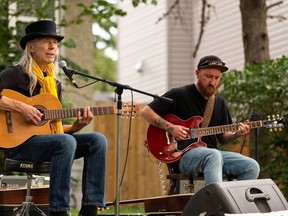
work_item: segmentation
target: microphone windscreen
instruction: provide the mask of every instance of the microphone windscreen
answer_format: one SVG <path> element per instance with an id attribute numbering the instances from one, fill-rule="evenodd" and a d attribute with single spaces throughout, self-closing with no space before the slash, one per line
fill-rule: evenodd
<path id="1" fill-rule="evenodd" d="M 58 62 L 60 63 L 58 64 L 60 68 L 67 67 L 67 65 L 66 61 L 62 60 Z"/>

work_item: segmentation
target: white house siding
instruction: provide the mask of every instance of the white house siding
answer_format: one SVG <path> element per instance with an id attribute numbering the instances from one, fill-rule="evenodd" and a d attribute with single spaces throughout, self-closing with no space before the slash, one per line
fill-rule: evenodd
<path id="1" fill-rule="evenodd" d="M 156 23 L 169 8 L 168 4 L 175 1 L 159 1 L 157 6 L 151 6 L 142 5 L 137 8 L 133 8 L 130 1 L 119 2 L 119 7 L 124 9 L 129 12 L 127 16 L 118 20 L 118 39 L 117 41 L 119 54 L 118 67 L 118 81 L 123 84 L 127 84 L 134 88 L 153 94 L 160 95 L 172 87 L 179 86 L 192 81 L 191 71 L 192 67 L 191 59 L 192 39 L 192 34 L 191 1 L 181 1 L 181 17 L 176 18 L 174 13 L 167 19 L 162 19 L 160 22 Z M 150 101 L 154 98 L 140 94 L 135 94 L 135 101 L 140 102 L 145 102 Z M 135 65 L 142 61 L 144 64 L 142 73 L 136 72 Z M 130 96 L 130 92 L 125 91 L 123 95 L 123 100 L 129 100 Z M 181 27 L 180 22 L 184 23 Z"/>
<path id="2" fill-rule="evenodd" d="M 167 89 L 167 28 L 166 20 L 157 24 L 156 23 L 157 20 L 167 9 L 165 1 L 160 1 L 157 6 L 150 5 L 150 6 L 143 5 L 143 4 L 136 8 L 132 6 L 131 1 L 120 1 L 118 7 L 122 8 L 128 12 L 128 15 L 123 18 L 119 18 L 118 23 L 119 32 L 118 33 L 117 44 L 119 60 L 118 63 L 118 82 L 122 84 L 126 84 L 136 89 L 154 94 L 161 92 Z M 134 93 L 134 97 L 135 101 L 146 100 L 153 100 L 150 96 L 143 95 L 139 93 Z M 130 91 L 123 91 L 123 101 L 127 101 L 131 100 Z M 143 61 L 143 72 L 138 72 L 135 67 Z"/>
<path id="3" fill-rule="evenodd" d="M 242 36 L 242 28 L 240 8 L 240 1 L 222 0 L 210 0 L 209 2 L 215 9 L 211 12 L 209 21 L 206 27 L 202 42 L 198 53 L 198 57 L 209 54 L 214 54 L 218 55 L 226 62 L 228 67 L 232 69 L 239 69 L 243 68 L 244 60 L 244 56 Z M 276 58 L 288 53 L 288 21 L 279 22 L 277 19 L 268 19 L 267 20 L 269 38 L 270 40 L 270 58 Z M 284 0 L 282 4 L 268 10 L 268 15 L 280 15 L 288 17 L 288 1 Z M 201 11 L 201 1 L 195 1 L 195 6 L 194 13 L 199 19 Z M 195 26 L 196 26 L 194 38 L 197 38 L 199 30 L 199 20 L 195 19 Z M 272 0 L 266 1 L 268 5 L 279 1 Z"/>
<path id="4" fill-rule="evenodd" d="M 284 0 L 282 5 L 276 6 L 268 10 L 268 15 L 270 15 L 286 17 L 286 21 L 282 20 L 284 21 L 279 22 L 279 20 L 275 18 L 271 19 L 272 18 L 268 18 L 267 23 L 268 23 L 268 27 L 270 43 L 270 52 L 271 58 L 274 58 L 279 57 L 283 55 L 287 55 L 288 53 L 288 0 Z M 272 3 L 277 1 L 273 0 L 275 1 L 268 1 L 268 3 Z"/>
<path id="5" fill-rule="evenodd" d="M 169 15 L 168 20 L 168 30 L 167 34 L 168 38 L 168 54 L 167 52 L 168 60 L 168 86 L 167 84 L 168 89 L 175 87 L 184 85 L 192 82 L 194 77 L 192 76 L 193 72 L 192 51 L 193 45 L 193 26 L 192 7 L 193 1 L 183 0 L 185 1 L 180 1 L 180 7 L 173 11 L 173 13 Z M 167 1 L 171 4 L 175 1 Z"/>
<path id="6" fill-rule="evenodd" d="M 194 70 L 198 61 L 201 56 L 212 54 L 217 55 L 225 62 L 230 69 L 242 69 L 244 62 L 244 55 L 242 37 L 242 29 L 240 9 L 240 0 L 208 0 L 211 5 L 209 14 L 210 19 L 205 27 L 200 47 L 195 58 L 192 56 L 199 36 L 202 1 L 198 0 L 181 0 L 181 15 L 185 23 L 185 27 L 179 25 L 179 19 L 175 19 L 174 14 L 170 17 L 157 24 L 155 22 L 169 7 L 168 3 L 174 3 L 172 0 L 159 1 L 157 6 L 149 6 L 143 5 L 138 8 L 132 8 L 130 1 L 120 2 L 120 7 L 128 11 L 128 16 L 119 19 L 119 24 L 118 47 L 119 52 L 118 75 L 118 81 L 151 93 L 160 94 L 173 87 L 179 86 L 192 81 Z M 288 53 L 288 19 L 280 22 L 276 19 L 267 19 L 270 43 L 270 58 L 276 58 Z M 288 18 L 288 0 L 284 0 L 282 4 L 272 8 L 268 11 L 268 15 L 280 15 Z M 135 64 L 143 59 L 144 62 L 144 69 L 143 73 L 137 73 L 134 68 Z M 139 94 L 134 98 L 138 102 L 148 102 L 151 98 Z M 268 0 L 267 5 L 277 2 L 276 0 Z"/>
<path id="7" fill-rule="evenodd" d="M 226 63 L 229 68 L 242 68 L 244 60 L 244 55 L 242 39 L 242 32 L 241 17 L 239 5 L 239 0 L 210 0 L 209 2 L 211 5 L 209 15 L 210 18 L 205 27 L 203 37 L 196 58 L 196 63 L 201 56 L 213 54 L 218 56 Z M 194 13 L 195 19 L 195 32 L 194 36 L 195 44 L 198 39 L 200 27 L 199 20 L 201 17 L 201 9 L 202 5 L 201 1 L 195 1 Z"/>

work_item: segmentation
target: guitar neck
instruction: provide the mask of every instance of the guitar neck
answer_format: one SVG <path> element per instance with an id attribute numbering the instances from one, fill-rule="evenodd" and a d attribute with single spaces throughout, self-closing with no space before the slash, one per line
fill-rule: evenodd
<path id="1" fill-rule="evenodd" d="M 67 109 L 58 109 L 53 110 L 53 109 L 43 111 L 45 112 L 44 115 L 46 120 L 59 119 L 74 117 L 76 117 L 79 111 L 80 111 L 82 115 L 84 108 L 69 108 Z M 103 106 L 99 107 L 92 107 L 90 108 L 94 116 L 99 115 L 115 114 L 115 110 L 114 106 Z"/>
<path id="2" fill-rule="evenodd" d="M 238 130 L 240 123 L 236 123 L 238 124 L 233 124 L 217 126 L 204 128 L 200 128 L 193 130 L 194 129 L 189 130 L 191 131 L 191 137 L 199 137 L 213 135 L 219 134 L 231 131 L 231 132 L 235 132 Z M 262 127 L 263 124 L 262 121 L 253 121 L 251 122 L 247 122 L 251 129 L 256 128 Z"/>

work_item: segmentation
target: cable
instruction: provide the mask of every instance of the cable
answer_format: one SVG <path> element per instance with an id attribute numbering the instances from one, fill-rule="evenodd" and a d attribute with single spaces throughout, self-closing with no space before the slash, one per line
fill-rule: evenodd
<path id="1" fill-rule="evenodd" d="M 129 117 L 129 121 L 128 134 L 128 138 L 126 152 L 125 162 L 124 163 L 122 175 L 120 182 L 120 186 L 121 186 L 123 181 L 126 169 L 129 153 L 130 142 L 131 134 L 131 129 L 133 114 L 132 116 L 133 111 L 133 107 L 134 101 L 133 97 L 133 93 L 131 90 L 131 115 Z"/>
<path id="2" fill-rule="evenodd" d="M 158 164 L 158 173 L 159 175 L 160 187 L 162 195 L 166 195 L 167 191 L 166 192 L 166 187 L 163 173 L 163 169 L 161 167 L 162 163 L 160 161 Z"/>

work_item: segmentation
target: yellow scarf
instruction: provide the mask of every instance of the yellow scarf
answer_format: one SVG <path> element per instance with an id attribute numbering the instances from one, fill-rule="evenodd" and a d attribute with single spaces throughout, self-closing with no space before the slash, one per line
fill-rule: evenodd
<path id="1" fill-rule="evenodd" d="M 37 63 L 33 60 L 33 71 L 36 76 L 41 87 L 40 92 L 40 94 L 45 93 L 49 93 L 53 95 L 57 98 L 58 98 L 57 90 L 55 82 L 54 74 L 54 68 L 53 64 L 49 64 L 46 72 L 46 76 L 44 77 L 42 70 L 39 67 Z M 64 133 L 62 124 L 61 120 L 50 121 L 50 129 L 52 133 Z"/>

